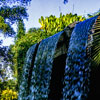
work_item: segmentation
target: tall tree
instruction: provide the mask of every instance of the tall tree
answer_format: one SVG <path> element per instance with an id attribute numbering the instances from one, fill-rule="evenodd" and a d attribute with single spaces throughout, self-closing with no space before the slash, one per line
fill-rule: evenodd
<path id="1" fill-rule="evenodd" d="M 13 24 L 17 22 L 18 24 L 19 20 L 27 19 L 28 17 L 26 6 L 30 3 L 31 0 L 0 0 L 0 30 L 2 34 L 3 32 L 4 36 L 15 36 L 16 33 L 15 32 L 12 27 L 12 23 Z M 9 47 L 6 47 L 2 45 L 2 40 L 0 40 L 0 60 L 1 60 L 0 62 L 3 63 L 3 68 L 5 63 L 6 67 L 9 63 L 12 57 L 11 53 L 10 55 L 9 52 L 10 51 Z M 3 76 L 1 77 L 5 76 L 4 69 L 0 69 L 0 76 Z M 0 84 L 4 85 L 4 86 L 5 87 L 10 86 L 7 84 L 9 83 L 5 84 L 4 83 L 3 81 L 3 84 L 0 80 Z M 2 92 L 3 86 L 1 88 L 0 86 L 0 92 Z M 5 82 L 9 82 L 6 80 Z M 2 66 L 1 64 L 0 68 Z M 10 83 L 12 84 L 11 81 Z M 6 88 L 3 88 L 5 89 L 6 89 Z"/>
<path id="2" fill-rule="evenodd" d="M 12 23 L 13 24 L 19 21 L 20 20 L 27 19 L 28 17 L 27 10 L 25 5 L 29 5 L 27 4 L 32 0 L 0 0 L 1 6 L 0 7 L 0 30 L 2 34 L 3 32 L 4 36 L 15 36 L 15 33 L 12 27 Z M 2 49 L 6 48 L 0 45 L 0 53 L 1 51 L 0 56 L 2 56 L 1 53 L 5 51 Z M 11 4 L 15 4 L 17 5 L 11 6 L 6 5 L 10 3 Z M 5 5 L 1 5 L 3 4 L 5 3 Z M 19 2 L 20 6 L 18 4 Z M 4 57 L 6 57 L 5 54 Z M 16 3 L 17 1 L 17 4 Z"/>
<path id="3" fill-rule="evenodd" d="M 21 19 L 27 19 L 28 17 L 28 15 L 26 11 L 26 6 L 32 1 L 30 0 L 0 0 L 0 17 L 1 15 L 0 19 L 2 19 L 0 21 L 3 19 L 3 21 L 5 24 L 4 26 L 4 24 L 0 22 L 0 24 L 0 25 L 4 27 L 1 27 L 0 26 L 0 30 L 1 30 L 7 35 L 11 36 L 16 33 L 13 31 L 12 32 L 13 28 L 10 26 L 13 24 L 17 21 Z M 2 16 L 3 18 L 1 18 Z"/>
<path id="4" fill-rule="evenodd" d="M 15 34 L 15 32 L 14 31 L 10 31 L 14 29 L 10 26 L 20 20 L 25 19 L 29 18 L 28 17 L 28 15 L 26 11 L 26 8 L 18 6 L 8 7 L 9 6 L 4 6 L 0 8 L 0 15 L 2 18 L 2 20 L 1 21 L 6 24 L 6 27 L 7 27 L 7 24 L 9 26 L 7 30 L 7 28 L 4 27 L 2 28 L 6 29 L 2 32 L 5 32 L 5 35 L 11 36 Z"/>
<path id="5" fill-rule="evenodd" d="M 0 28 L 1 32 L 5 35 L 3 36 L 15 36 L 15 32 L 11 26 L 13 24 L 17 22 L 18 24 L 19 20 L 22 20 L 23 22 L 23 19 L 27 19 L 28 17 L 28 15 L 26 11 L 26 8 L 17 6 L 11 7 L 13 8 L 9 7 L 3 6 L 5 7 L 1 7 L 0 10 L 0 16 L 1 14 L 0 19 Z M 4 60 L 3 64 L 4 63 L 6 64 L 8 63 L 5 63 L 5 60 L 9 59 L 7 58 L 11 56 L 7 54 L 8 51 L 6 50 L 10 48 L 9 47 L 5 47 L 1 45 L 0 46 L 0 58 L 1 56 Z"/>

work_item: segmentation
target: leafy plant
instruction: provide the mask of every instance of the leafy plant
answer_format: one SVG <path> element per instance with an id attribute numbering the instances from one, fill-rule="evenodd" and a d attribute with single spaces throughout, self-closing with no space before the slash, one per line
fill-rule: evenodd
<path id="1" fill-rule="evenodd" d="M 93 37 L 92 50 L 91 56 L 93 63 L 94 66 L 100 66 L 100 15 L 97 19 L 97 21 L 96 21 L 94 26 L 93 29 Z"/>
<path id="2" fill-rule="evenodd" d="M 17 97 L 18 95 L 16 91 L 12 91 L 12 90 L 7 88 L 7 89 L 2 91 L 1 96 L 1 100 L 17 100 Z"/>
<path id="3" fill-rule="evenodd" d="M 41 25 L 41 29 L 42 29 L 47 33 L 53 33 L 54 34 L 60 31 L 61 31 L 70 24 L 74 22 L 81 21 L 85 20 L 85 18 L 81 16 L 77 16 L 77 14 L 75 14 L 73 15 L 72 13 L 64 15 L 63 16 L 61 12 L 60 14 L 60 16 L 58 19 L 57 17 L 52 15 L 48 17 L 45 17 L 45 19 L 42 15 L 40 19 L 39 18 L 39 22 Z"/>

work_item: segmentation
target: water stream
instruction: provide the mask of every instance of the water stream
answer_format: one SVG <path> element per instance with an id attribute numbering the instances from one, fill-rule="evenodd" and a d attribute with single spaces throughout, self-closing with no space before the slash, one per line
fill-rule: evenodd
<path id="1" fill-rule="evenodd" d="M 34 67 L 32 73 L 31 81 L 30 90 L 30 100 L 48 100 L 49 88 L 51 77 L 53 62 L 54 55 L 57 45 L 58 42 L 61 36 L 64 32 L 62 32 L 64 31 L 60 32 L 57 34 L 55 34 L 55 35 L 43 40 L 40 44 L 38 48 L 37 53 L 35 58 Z"/>
<path id="2" fill-rule="evenodd" d="M 72 33 L 70 40 L 67 56 L 65 72 L 65 82 L 64 80 L 65 86 L 63 90 L 63 100 L 86 100 L 89 90 L 88 86 L 89 86 L 90 69 L 90 63 L 88 63 L 89 59 L 87 56 L 87 51 L 86 51 L 88 44 L 88 35 L 92 34 L 91 33 L 90 31 L 92 27 L 92 26 L 95 22 L 97 18 L 97 16 L 92 18 L 91 18 L 79 23 L 80 24 L 77 24 Z"/>
<path id="3" fill-rule="evenodd" d="M 96 20 L 98 16 L 96 16 L 79 23 L 76 25 L 71 35 L 70 42 L 69 41 L 69 37 L 68 37 L 66 32 L 62 31 L 52 36 L 41 41 L 40 44 L 36 44 L 29 48 L 29 49 L 26 55 L 25 63 L 23 67 L 23 73 L 21 82 L 20 87 L 19 93 L 18 100 L 86 100 L 88 96 L 89 91 L 90 91 L 89 87 L 90 83 L 90 69 L 91 63 L 88 61 L 90 60 L 91 46 L 93 39 L 92 33 L 91 31 L 92 27 Z"/>
<path id="4" fill-rule="evenodd" d="M 32 70 L 34 63 L 34 61 L 36 53 L 37 50 L 36 50 L 38 46 L 38 44 L 34 44 L 36 45 L 31 46 L 27 52 L 24 65 L 23 68 L 23 72 L 21 82 L 19 89 L 19 91 L 18 100 L 28 100 L 29 96 L 28 98 L 29 93 L 29 89 L 30 85 L 29 87 L 30 83 L 30 80 L 32 72 L 31 70 Z"/>

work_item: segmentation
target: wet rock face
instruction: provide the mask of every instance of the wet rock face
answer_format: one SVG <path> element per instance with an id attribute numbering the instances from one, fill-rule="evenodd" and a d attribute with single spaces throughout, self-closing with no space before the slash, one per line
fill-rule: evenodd
<path id="1" fill-rule="evenodd" d="M 64 54 L 62 55 L 61 55 L 55 58 L 53 62 L 52 74 L 51 75 L 50 86 L 49 87 L 50 91 L 48 96 L 48 100 L 61 100 L 62 97 L 63 99 L 63 87 L 64 87 L 63 83 L 64 79 L 65 67 L 66 61 L 65 63 L 66 59 L 66 56 L 68 55 Z"/>
<path id="2" fill-rule="evenodd" d="M 41 41 L 40 44 L 36 44 L 31 47 L 28 51 L 26 57 L 25 64 L 23 68 L 23 72 L 22 81 L 20 85 L 19 95 L 18 100 L 92 100 L 91 98 L 95 98 L 93 100 L 95 100 L 96 96 L 99 97 L 100 93 L 99 94 L 100 86 L 99 87 L 100 82 L 96 80 L 98 80 L 100 75 L 99 72 L 100 72 L 100 68 L 96 69 L 98 70 L 94 70 L 90 67 L 91 65 L 88 61 L 90 60 L 91 52 L 91 45 L 93 40 L 92 31 L 91 32 L 92 26 L 97 18 L 97 16 L 82 22 L 76 22 L 70 25 L 64 29 L 64 31 L 58 33 L 48 38 Z"/>
<path id="3" fill-rule="evenodd" d="M 70 38 L 73 30 L 77 23 L 78 24 L 80 22 L 75 22 L 71 24 L 64 28 L 64 32 L 65 32 L 68 38 Z"/>

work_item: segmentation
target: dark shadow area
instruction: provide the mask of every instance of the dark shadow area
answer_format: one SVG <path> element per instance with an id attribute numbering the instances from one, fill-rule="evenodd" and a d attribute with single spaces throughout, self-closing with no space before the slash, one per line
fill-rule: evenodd
<path id="1" fill-rule="evenodd" d="M 57 48 L 56 48 L 54 57 L 52 71 L 50 83 L 49 89 L 50 91 L 48 95 L 48 100 L 63 100 L 63 95 L 62 91 L 63 93 L 64 81 L 64 76 L 66 63 L 67 53 L 69 43 L 69 39 L 71 39 L 67 36 L 68 34 L 64 32 L 62 36 L 60 38 L 58 43 L 57 44 Z M 69 29 L 69 34 L 71 34 L 72 30 L 70 31 Z"/>
<path id="2" fill-rule="evenodd" d="M 87 100 L 100 100 L 100 79 L 99 81 L 100 77 L 100 65 L 98 66 L 94 66 L 96 67 L 92 68 L 90 80 L 90 92 Z"/>
<path id="3" fill-rule="evenodd" d="M 63 86 L 64 74 L 65 70 L 66 58 L 67 54 L 62 54 L 64 55 L 61 55 L 54 59 L 52 72 L 50 84 L 49 90 L 50 88 L 50 92 L 48 96 L 48 100 L 61 100 L 61 99 L 63 96 L 62 92 Z"/>

